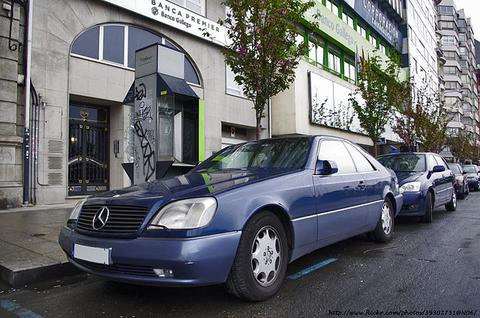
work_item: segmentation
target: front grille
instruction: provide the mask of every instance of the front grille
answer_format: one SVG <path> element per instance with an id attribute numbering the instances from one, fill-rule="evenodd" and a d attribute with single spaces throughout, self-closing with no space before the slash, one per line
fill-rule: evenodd
<path id="1" fill-rule="evenodd" d="M 142 224 L 148 212 L 148 208 L 144 207 L 124 206 L 117 206 L 111 205 L 107 206 L 109 210 L 109 217 L 104 227 L 98 230 L 95 230 L 92 225 L 93 218 L 98 211 L 105 206 L 99 205 L 86 205 L 88 206 L 83 206 L 77 222 L 77 228 L 81 231 L 86 231 L 92 233 L 126 234 L 135 234 Z"/>
<path id="2" fill-rule="evenodd" d="M 146 266 L 129 265 L 115 264 L 109 265 L 99 264 L 81 260 L 74 259 L 74 263 L 75 262 L 95 272 L 101 273 L 114 274 L 120 274 L 136 276 L 151 277 L 158 277 L 154 272 L 152 267 Z"/>

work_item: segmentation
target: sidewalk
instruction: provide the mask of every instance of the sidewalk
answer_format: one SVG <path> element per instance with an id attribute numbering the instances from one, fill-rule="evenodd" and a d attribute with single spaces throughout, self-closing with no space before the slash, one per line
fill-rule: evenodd
<path id="1" fill-rule="evenodd" d="M 5 210 L 0 212 L 0 278 L 15 287 L 41 280 L 51 279 L 75 272 L 74 268 L 67 260 L 57 241 L 59 232 L 71 211 L 71 205 L 59 206 L 22 208 L 13 210 Z"/>

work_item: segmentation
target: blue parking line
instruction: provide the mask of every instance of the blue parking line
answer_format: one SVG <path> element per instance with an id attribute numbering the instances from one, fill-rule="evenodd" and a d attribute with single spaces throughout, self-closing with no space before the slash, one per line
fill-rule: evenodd
<path id="1" fill-rule="evenodd" d="M 309 267 L 302 270 L 294 274 L 288 276 L 287 278 L 290 280 L 295 280 L 312 272 L 318 269 L 336 261 L 338 260 L 335 258 L 331 258 L 326 260 L 325 260 Z"/>
<path id="2" fill-rule="evenodd" d="M 12 301 L 4 299 L 0 299 L 0 308 L 12 313 L 18 317 L 23 318 L 43 318 L 42 316 L 38 315 L 31 311 L 27 309 L 23 308 L 16 303 Z"/>

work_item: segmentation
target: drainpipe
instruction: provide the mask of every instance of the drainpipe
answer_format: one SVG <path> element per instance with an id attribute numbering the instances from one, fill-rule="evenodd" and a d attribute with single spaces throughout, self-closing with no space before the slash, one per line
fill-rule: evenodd
<path id="1" fill-rule="evenodd" d="M 33 0 L 28 0 L 27 11 L 28 17 L 26 21 L 27 31 L 26 41 L 27 40 L 25 53 L 26 55 L 26 63 L 24 83 L 25 85 L 25 111 L 24 126 L 23 147 L 24 151 L 23 174 L 23 201 L 24 205 L 28 205 L 30 201 L 29 193 L 30 185 L 30 159 L 31 155 L 30 146 L 30 119 L 31 89 L 31 57 L 32 35 Z"/>
<path id="2" fill-rule="evenodd" d="M 268 131 L 269 133 L 268 138 L 272 138 L 272 126 L 271 128 L 272 122 L 272 117 L 271 112 L 272 108 L 271 101 L 271 97 L 268 101 Z"/>

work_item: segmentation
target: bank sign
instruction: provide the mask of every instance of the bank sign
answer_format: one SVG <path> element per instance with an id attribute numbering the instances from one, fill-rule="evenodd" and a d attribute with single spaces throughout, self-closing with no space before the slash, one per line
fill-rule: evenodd
<path id="1" fill-rule="evenodd" d="M 159 22 L 193 35 L 213 42 L 220 45 L 224 46 L 226 42 L 226 33 L 224 28 L 217 23 L 210 20 L 200 15 L 182 7 L 165 0 L 101 0 L 136 13 Z"/>
<path id="2" fill-rule="evenodd" d="M 374 1 L 370 0 L 346 0 L 346 3 L 371 26 L 381 35 L 393 46 L 394 46 L 398 49 L 401 49 L 401 41 L 402 37 L 401 33 L 398 28 L 396 23 L 388 18 L 386 14 L 380 9 Z"/>

